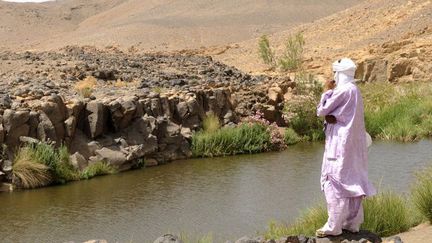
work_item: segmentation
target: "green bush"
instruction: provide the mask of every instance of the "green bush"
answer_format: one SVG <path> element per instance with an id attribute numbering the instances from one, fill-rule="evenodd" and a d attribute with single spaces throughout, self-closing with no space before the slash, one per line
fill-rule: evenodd
<path id="1" fill-rule="evenodd" d="M 286 145 L 292 145 L 297 143 L 301 141 L 301 137 L 293 130 L 295 129 L 290 128 L 286 128 L 285 130 L 284 137 L 284 141 Z"/>
<path id="2" fill-rule="evenodd" d="M 289 36 L 288 40 L 287 40 L 284 52 L 282 56 L 279 60 L 279 64 L 281 69 L 284 71 L 295 71 L 299 69 L 301 67 L 303 59 L 303 54 L 305 41 L 302 33 L 300 32 L 293 35 Z"/>
<path id="3" fill-rule="evenodd" d="M 413 186 L 411 191 L 413 203 L 420 214 L 425 218 L 432 224 L 432 167 L 430 167 L 420 172 L 416 176 L 416 181 Z"/>
<path id="4" fill-rule="evenodd" d="M 114 168 L 110 165 L 104 162 L 100 161 L 89 165 L 89 166 L 84 169 L 80 176 L 81 179 L 88 179 L 92 178 L 96 176 L 104 175 L 113 174 L 117 172 L 115 168 Z"/>
<path id="5" fill-rule="evenodd" d="M 273 67 L 275 66 L 275 54 L 271 47 L 270 46 L 270 42 L 267 36 L 268 35 L 264 35 L 259 38 L 258 46 L 259 54 L 264 63 Z"/>
<path id="6" fill-rule="evenodd" d="M 205 157 L 222 156 L 239 154 L 250 153 L 256 153 L 268 150 L 271 146 L 271 137 L 269 131 L 266 126 L 256 123 L 251 124 L 242 124 L 235 127 L 224 127 L 214 132 L 207 132 L 203 131 L 195 133 L 192 138 L 192 152 L 195 157 Z"/>
<path id="7" fill-rule="evenodd" d="M 323 130 L 323 122 L 321 118 L 317 117 L 316 111 L 316 107 L 320 99 L 322 91 L 322 84 L 313 77 L 315 76 L 304 73 L 298 73 L 295 78 L 296 84 L 295 92 L 296 96 L 288 102 L 286 102 L 283 111 L 285 119 L 290 127 L 299 135 L 305 138 L 305 140 L 316 141 L 323 140 L 325 136 Z"/>

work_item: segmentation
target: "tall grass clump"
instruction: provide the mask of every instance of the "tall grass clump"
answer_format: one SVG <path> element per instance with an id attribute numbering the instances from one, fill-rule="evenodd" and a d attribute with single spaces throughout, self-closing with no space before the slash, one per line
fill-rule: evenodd
<path id="1" fill-rule="evenodd" d="M 429 83 L 418 82 L 414 84 L 400 84 L 396 85 L 385 83 L 374 83 L 359 85 L 364 97 L 365 111 L 365 117 L 366 129 L 372 137 L 388 140 L 395 140 L 404 142 L 416 140 L 432 136 L 432 85 Z"/>
<path id="2" fill-rule="evenodd" d="M 37 144 L 30 144 L 23 147 L 19 150 L 15 164 L 18 163 L 17 168 L 21 168 L 19 166 L 21 162 L 20 159 L 25 157 L 25 160 L 28 160 L 26 164 L 38 164 L 38 167 L 43 168 L 39 165 L 44 165 L 43 169 L 44 168 L 48 168 L 51 182 L 56 183 L 65 183 L 68 181 L 75 180 L 79 179 L 79 173 L 74 169 L 69 160 L 69 154 L 67 149 L 64 145 L 57 149 L 51 145 L 46 143 L 39 143 Z"/>
<path id="3" fill-rule="evenodd" d="M 194 134 L 192 138 L 192 152 L 195 157 L 206 157 L 221 156 L 250 153 L 256 153 L 269 150 L 268 149 L 271 145 L 271 136 L 266 126 L 256 123 L 252 124 L 244 123 L 235 127 L 224 127 L 214 132 L 209 132 L 201 131 Z"/>
<path id="4" fill-rule="evenodd" d="M 259 54 L 263 62 L 268 65 L 272 67 L 275 67 L 276 65 L 275 57 L 275 53 L 272 49 L 270 45 L 270 42 L 267 35 L 262 35 L 259 40 L 258 44 L 258 48 Z"/>
<path id="5" fill-rule="evenodd" d="M 412 222 L 410 212 L 407 201 L 401 196 L 395 193 L 387 191 L 366 199 L 363 204 L 364 208 L 364 222 L 361 227 L 377 234 L 382 237 L 385 237 L 406 231 L 412 226 L 411 223 Z"/>
<path id="6" fill-rule="evenodd" d="M 39 162 L 48 166 L 53 176 L 54 182 L 62 184 L 74 180 L 78 180 L 79 176 L 78 172 L 74 169 L 69 160 L 69 153 L 67 149 L 64 145 L 57 149 L 51 145 L 46 143 L 41 143 L 37 144 L 27 145 L 33 155 L 35 160 Z"/>
<path id="7" fill-rule="evenodd" d="M 326 207 L 324 203 L 321 203 L 316 206 L 308 209 L 291 225 L 287 226 L 274 222 L 274 221 L 269 224 L 269 228 L 265 235 L 266 239 L 278 239 L 285 236 L 294 235 L 308 235 L 310 236 L 315 235 L 315 231 L 320 228 L 326 223 L 328 216 Z"/>
<path id="8" fill-rule="evenodd" d="M 303 54 L 305 41 L 302 33 L 300 32 L 293 35 L 289 36 L 286 42 L 284 52 L 279 60 L 279 64 L 280 68 L 284 71 L 296 71 L 301 67 L 303 59 Z"/>
<path id="9" fill-rule="evenodd" d="M 104 175 L 112 174 L 116 173 L 116 169 L 110 165 L 102 161 L 101 161 L 91 164 L 83 170 L 80 176 L 81 179 L 89 179 L 97 176 Z"/>
<path id="10" fill-rule="evenodd" d="M 315 141 L 324 140 L 323 121 L 316 114 L 316 105 L 318 104 L 323 88 L 321 83 L 315 79 L 313 75 L 301 72 L 295 75 L 295 80 L 297 85 L 294 91 L 296 95 L 288 102 L 286 102 L 283 111 L 285 120 L 288 124 L 296 133 L 305 138 L 305 140 Z"/>
<path id="11" fill-rule="evenodd" d="M 75 84 L 75 89 L 81 96 L 85 98 L 89 98 L 91 96 L 94 89 L 97 84 L 97 81 L 95 77 L 90 76 L 88 77 L 87 77 L 83 80 L 80 81 Z"/>
<path id="12" fill-rule="evenodd" d="M 210 113 L 204 118 L 203 123 L 203 131 L 211 133 L 217 131 L 220 127 L 220 122 L 218 118 L 214 113 Z"/>
<path id="13" fill-rule="evenodd" d="M 429 167 L 424 170 L 420 172 L 418 172 L 416 176 L 416 180 L 411 190 L 412 197 L 412 201 L 419 213 L 431 223 L 432 223 L 432 167 Z"/>
<path id="14" fill-rule="evenodd" d="M 27 189 L 42 187 L 48 185 L 52 182 L 52 177 L 50 172 L 50 168 L 44 164 L 40 163 L 34 159 L 32 151 L 28 148 L 24 147 L 19 149 L 15 157 L 14 162 L 12 167 L 13 177 L 13 183 L 20 188 Z"/>

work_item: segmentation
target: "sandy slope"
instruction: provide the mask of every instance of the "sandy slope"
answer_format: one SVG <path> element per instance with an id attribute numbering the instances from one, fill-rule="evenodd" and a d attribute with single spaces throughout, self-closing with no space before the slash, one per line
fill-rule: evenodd
<path id="1" fill-rule="evenodd" d="M 259 36 L 263 33 L 272 33 L 288 29 L 293 26 L 318 19 L 344 9 L 362 1 L 359 0 L 346 0 L 342 1 L 334 0 L 265 0 L 260 1 L 252 0 L 174 0 L 63 0 L 56 2 L 37 4 L 15 4 L 0 2 L 0 46 L 16 49 L 22 47 L 40 49 L 56 48 L 69 44 L 88 44 L 102 46 L 113 44 L 123 46 L 135 45 L 147 50 L 151 48 L 161 50 L 170 49 L 198 48 L 202 46 L 218 45 L 242 41 Z"/>
<path id="2" fill-rule="evenodd" d="M 430 73 L 432 68 L 429 64 L 432 51 L 432 4 L 430 0 L 396 0 L 392 1 L 380 0 L 368 0 L 354 7 L 319 20 L 313 23 L 303 25 L 286 31 L 273 34 L 271 40 L 277 52 L 281 53 L 284 47 L 284 42 L 291 33 L 302 31 L 306 39 L 306 67 L 318 74 L 329 74 L 331 61 L 344 56 L 348 56 L 360 62 L 366 59 L 380 58 L 390 64 L 401 57 L 424 59 L 420 65 L 425 67 L 422 73 Z M 217 56 L 219 60 L 238 67 L 245 71 L 258 72 L 268 68 L 259 61 L 257 50 L 257 38 L 237 44 Z M 212 54 L 211 50 L 207 53 Z"/>

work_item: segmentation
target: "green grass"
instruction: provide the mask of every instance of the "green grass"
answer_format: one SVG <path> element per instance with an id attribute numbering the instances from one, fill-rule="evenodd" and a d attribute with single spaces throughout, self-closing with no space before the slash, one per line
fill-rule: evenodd
<path id="1" fill-rule="evenodd" d="M 15 158 L 13 165 L 13 182 L 16 186 L 20 188 L 27 189 L 41 187 L 48 185 L 52 182 L 52 177 L 50 172 L 50 168 L 44 164 L 40 163 L 33 158 L 33 152 L 28 148 L 20 148 Z"/>
<path id="2" fill-rule="evenodd" d="M 411 190 L 413 204 L 414 204 L 419 213 L 431 223 L 432 223 L 432 167 L 430 167 L 420 172 L 416 176 L 416 180 Z"/>
<path id="3" fill-rule="evenodd" d="M 362 229 L 365 229 L 375 233 L 382 237 L 390 236 L 402 232 L 406 231 L 414 225 L 411 225 L 412 220 L 408 203 L 402 196 L 392 192 L 387 191 L 379 194 L 379 195 L 369 198 L 364 201 L 364 217 L 365 221 L 362 225 Z"/>
<path id="4" fill-rule="evenodd" d="M 92 178 L 96 176 L 104 175 L 113 174 L 117 172 L 115 168 L 114 168 L 110 165 L 104 162 L 100 161 L 89 165 L 89 166 L 84 169 L 80 176 L 81 179 L 88 179 Z"/>
<path id="5" fill-rule="evenodd" d="M 413 141 L 429 137 L 432 135 L 432 84 L 428 83 L 416 82 L 417 83 L 400 84 L 396 85 L 387 83 L 373 83 L 360 85 L 364 99 L 365 109 L 365 117 L 366 129 L 372 137 L 387 140 L 393 140 L 406 142 Z"/>
<path id="6" fill-rule="evenodd" d="M 394 193 L 389 192 L 385 192 L 367 199 L 363 201 L 365 215 L 364 222 L 362 225 L 362 229 L 369 230 L 383 237 L 393 235 L 407 230 L 414 225 L 414 223 L 409 206 L 405 200 L 400 196 Z M 265 235 L 266 239 L 279 239 L 280 237 L 292 235 L 304 235 L 313 236 L 316 230 L 322 227 L 327 220 L 327 210 L 324 203 L 322 203 L 317 206 L 310 208 L 304 213 L 292 224 L 287 226 L 273 222 L 270 223 L 269 228 Z"/>
<path id="7" fill-rule="evenodd" d="M 192 148 L 193 156 L 198 157 L 206 157 L 221 156 L 250 153 L 256 153 L 266 151 L 271 147 L 271 140 L 270 133 L 266 126 L 257 123 L 249 124 L 244 123 L 235 127 L 225 127 L 213 132 L 207 132 L 203 131 L 195 133 L 192 138 Z"/>
<path id="8" fill-rule="evenodd" d="M 286 145 L 292 145 L 297 143 L 301 141 L 301 137 L 293 130 L 295 129 L 290 128 L 286 128 L 284 134 L 284 141 Z"/>
<path id="9" fill-rule="evenodd" d="M 40 144 L 27 145 L 36 162 L 44 164 L 49 167 L 53 177 L 54 183 L 66 183 L 66 182 L 79 179 L 79 173 L 74 169 L 69 160 L 69 153 L 66 147 L 62 145 L 60 148 L 56 149 L 52 145 L 44 143 L 38 143 Z"/>

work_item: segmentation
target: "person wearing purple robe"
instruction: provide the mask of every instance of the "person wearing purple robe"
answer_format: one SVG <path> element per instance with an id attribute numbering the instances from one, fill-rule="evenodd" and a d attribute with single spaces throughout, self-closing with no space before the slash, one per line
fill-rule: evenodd
<path id="1" fill-rule="evenodd" d="M 328 216 L 328 220 L 324 226 L 316 231 L 317 237 L 324 237 L 328 235 L 340 235 L 343 229 L 352 232 L 359 232 L 360 226 L 363 222 L 363 215 L 362 198 L 373 195 L 377 192 L 368 179 L 368 166 L 367 141 L 364 119 L 364 110 L 362 97 L 359 89 L 354 83 L 354 75 L 356 68 L 355 62 L 347 58 L 343 58 L 333 63 L 334 80 L 336 87 L 325 92 L 323 94 L 317 108 L 317 115 L 325 118 L 325 149 L 323 160 L 321 175 L 321 190 L 324 192 L 327 204 Z"/>

